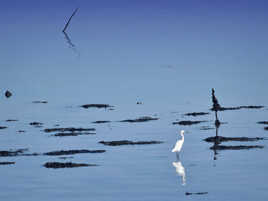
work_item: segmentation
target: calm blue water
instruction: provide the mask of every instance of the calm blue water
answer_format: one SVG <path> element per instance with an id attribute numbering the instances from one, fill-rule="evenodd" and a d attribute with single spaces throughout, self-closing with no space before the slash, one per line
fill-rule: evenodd
<path id="1" fill-rule="evenodd" d="M 214 152 L 208 148 L 213 145 L 202 141 L 204 138 L 215 135 L 215 130 L 199 130 L 203 126 L 213 127 L 214 114 L 197 117 L 186 117 L 182 114 L 189 112 L 208 112 L 211 105 L 211 87 L 215 88 L 217 97 L 223 106 L 256 105 L 267 105 L 268 97 L 265 92 L 267 84 L 267 22 L 266 3 L 261 1 L 243 3 L 239 1 L 232 3 L 195 3 L 171 1 L 162 2 L 136 1 L 132 3 L 120 1 L 102 3 L 77 1 L 38 2 L 29 0 L 24 3 L 14 0 L 3 3 L 0 14 L 1 36 L 0 84 L 1 88 L 0 117 L 0 125 L 9 127 L 0 131 L 0 150 L 28 148 L 30 153 L 72 149 L 106 149 L 104 154 L 76 154 L 70 159 L 64 160 L 50 156 L 27 156 L 0 158 L 0 161 L 15 161 L 16 165 L 0 166 L 0 200 L 32 201 L 39 200 L 93 200 L 105 201 L 118 200 L 132 201 L 141 200 L 224 200 L 264 201 L 268 198 L 267 175 L 268 160 L 266 160 L 268 141 L 245 143 L 231 142 L 224 145 L 265 145 L 264 149 L 228 151 L 218 151 L 217 160 L 213 160 Z M 219 135 L 237 137 L 266 137 L 268 132 L 255 122 L 267 120 L 268 109 L 264 108 L 259 110 L 244 110 L 219 112 L 219 119 L 225 123 L 219 129 Z M 43 132 L 44 128 L 53 128 L 55 124 L 65 127 L 96 127 L 96 135 L 57 138 Z M 97 143 L 102 140 L 163 140 L 163 144 L 155 145 L 110 147 Z M 42 164 L 54 161 L 98 164 L 97 167 L 62 169 L 45 169 Z M 171 151 L 180 129 L 186 129 L 184 145 L 179 162 Z M 136 118 L 141 116 L 155 116 L 161 118 L 157 121 L 131 124 L 116 122 L 123 119 Z M 80 7 L 67 29 L 68 35 L 75 47 L 70 47 L 61 31 L 70 15 L 76 7 Z M 116 106 L 113 111 L 102 109 L 83 109 L 78 106 L 86 103 L 104 103 Z M 205 120 L 209 122 L 191 126 L 171 125 L 175 120 Z M 28 124 L 34 121 L 45 123 L 43 128 L 34 128 Z M 208 192 L 208 194 L 186 196 L 185 192 Z M 8 89 L 14 94 L 11 98 L 5 99 L 4 92 Z M 91 124 L 97 120 L 111 120 L 108 124 Z M 32 104 L 36 100 L 47 100 L 48 104 Z M 8 119 L 17 119 L 17 122 L 4 122 Z M 136 101 L 141 101 L 143 105 L 137 105 Z M 23 129 L 26 133 L 17 133 Z"/>

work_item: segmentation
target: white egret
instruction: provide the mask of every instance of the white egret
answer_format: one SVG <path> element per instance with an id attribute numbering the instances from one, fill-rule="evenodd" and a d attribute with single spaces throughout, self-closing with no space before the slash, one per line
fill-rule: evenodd
<path id="1" fill-rule="evenodd" d="M 182 181 L 182 185 L 186 185 L 186 178 L 185 169 L 181 162 L 182 161 L 177 161 L 172 163 L 176 170 L 177 174 L 181 177 Z"/>
<path id="2" fill-rule="evenodd" d="M 184 130 L 180 130 L 182 131 L 180 133 L 182 138 L 178 140 L 177 141 L 173 149 L 172 148 L 172 152 L 180 153 L 178 152 L 180 152 L 184 142 Z"/>

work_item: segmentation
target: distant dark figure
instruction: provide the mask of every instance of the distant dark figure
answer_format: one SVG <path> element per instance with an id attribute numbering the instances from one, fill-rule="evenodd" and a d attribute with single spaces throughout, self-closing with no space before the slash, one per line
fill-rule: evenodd
<path id="1" fill-rule="evenodd" d="M 212 98 L 213 106 L 212 110 L 216 111 L 220 110 L 221 107 L 220 104 L 219 104 L 217 99 L 215 95 L 215 91 L 213 87 L 212 90 Z"/>
<path id="2" fill-rule="evenodd" d="M 212 89 L 212 99 L 213 105 L 212 110 L 216 111 L 215 112 L 215 118 L 216 116 L 215 124 L 216 128 L 220 126 L 220 120 L 219 122 L 217 113 L 221 108 L 220 104 L 219 104 L 217 99 L 215 95 L 215 91 L 213 87 Z"/>
<path id="3" fill-rule="evenodd" d="M 11 92 L 7 90 L 5 93 L 6 98 L 8 98 L 12 96 L 12 93 Z"/>

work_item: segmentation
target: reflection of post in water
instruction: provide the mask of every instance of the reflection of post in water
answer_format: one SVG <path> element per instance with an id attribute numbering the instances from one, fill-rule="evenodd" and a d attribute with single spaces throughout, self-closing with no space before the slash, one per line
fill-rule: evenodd
<path id="1" fill-rule="evenodd" d="M 75 48 L 75 45 L 74 45 L 66 32 L 63 32 L 65 38 L 70 48 Z"/>
<path id="2" fill-rule="evenodd" d="M 218 130 L 220 126 L 220 124 L 216 124 L 217 119 L 215 122 L 216 132 L 216 134 L 214 143 L 214 147 L 215 147 L 220 144 L 220 140 L 219 142 L 218 137 L 219 136 L 218 134 Z M 218 153 L 216 149 L 213 149 L 214 153 L 214 155 L 213 159 L 216 160 L 217 160 L 217 156 L 216 156 Z"/>
<path id="3" fill-rule="evenodd" d="M 215 124 L 214 122 L 216 129 L 216 134 L 214 143 L 214 147 L 215 147 L 220 144 L 220 141 L 218 139 L 218 130 L 220 126 L 221 123 L 220 122 L 218 118 L 218 112 L 221 108 L 221 107 L 215 95 L 215 91 L 213 87 L 212 90 L 212 99 L 213 105 L 212 110 L 216 111 L 215 112 Z M 216 149 L 214 149 L 214 160 L 216 160 L 217 159 L 216 155 L 218 154 Z"/>

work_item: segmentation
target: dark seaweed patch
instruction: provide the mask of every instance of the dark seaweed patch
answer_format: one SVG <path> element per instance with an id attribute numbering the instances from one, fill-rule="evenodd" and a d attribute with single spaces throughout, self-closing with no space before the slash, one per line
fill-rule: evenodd
<path id="1" fill-rule="evenodd" d="M 44 153 L 44 155 L 54 156 L 67 155 L 71 155 L 85 153 L 103 153 L 106 151 L 104 150 L 87 150 L 81 149 L 83 150 L 65 150 L 55 151 Z"/>
<path id="2" fill-rule="evenodd" d="M 13 119 L 7 119 L 6 122 L 14 122 L 19 120 Z"/>
<path id="3" fill-rule="evenodd" d="M 191 195 L 204 195 L 209 193 L 207 192 L 200 192 L 194 193 L 186 192 L 185 194 L 186 196 Z"/>
<path id="4" fill-rule="evenodd" d="M 99 143 L 110 146 L 114 146 L 129 145 L 142 145 L 157 144 L 164 143 L 161 141 L 137 141 L 135 142 L 127 140 L 121 140 L 119 141 L 100 141 Z"/>
<path id="5" fill-rule="evenodd" d="M 112 121 L 95 121 L 91 123 L 99 124 L 106 123 L 110 123 Z"/>
<path id="6" fill-rule="evenodd" d="M 53 135 L 53 136 L 60 137 L 76 136 L 83 135 L 94 135 L 97 133 L 83 132 L 85 133 L 81 132 L 70 132 L 66 133 L 62 132 L 64 133 L 58 133 Z"/>
<path id="7" fill-rule="evenodd" d="M 0 162 L 0 165 L 11 165 L 15 164 L 15 162 Z"/>
<path id="8" fill-rule="evenodd" d="M 233 110 L 248 109 L 261 109 L 265 107 L 263 106 L 255 106 L 252 105 L 248 106 L 244 106 L 230 107 L 219 107 L 218 110 L 219 111 Z M 213 108 L 210 109 L 213 111 L 215 111 L 215 109 Z"/>
<path id="9" fill-rule="evenodd" d="M 93 128 L 79 128 L 69 127 L 67 128 L 50 128 L 44 129 L 44 132 L 50 133 L 51 132 L 69 132 L 67 131 L 72 132 L 77 132 L 90 131 L 94 131 L 97 129 Z"/>
<path id="10" fill-rule="evenodd" d="M 39 122 L 32 122 L 28 124 L 34 126 L 38 127 L 43 125 L 43 123 Z"/>
<path id="11" fill-rule="evenodd" d="M 12 96 L 12 94 L 8 89 L 5 93 L 6 98 L 8 98 Z"/>
<path id="12" fill-rule="evenodd" d="M 211 114 L 207 112 L 194 112 L 192 113 L 187 113 L 183 115 L 188 116 L 198 116 Z"/>
<path id="13" fill-rule="evenodd" d="M 79 163 L 65 162 L 67 163 L 55 162 L 48 162 L 43 165 L 43 166 L 47 168 L 51 168 L 55 169 L 60 168 L 69 168 L 82 167 L 97 166 L 96 164 L 91 164 Z"/>
<path id="14" fill-rule="evenodd" d="M 28 149 L 19 149 L 15 150 L 3 151 L 0 151 L 0 157 L 6 157 L 17 156 L 21 155 L 26 151 L 28 151 Z"/>
<path id="15" fill-rule="evenodd" d="M 45 101 L 32 101 L 32 103 L 38 104 L 42 103 L 40 104 L 45 104 L 49 102 Z"/>
<path id="16" fill-rule="evenodd" d="M 91 108 L 108 108 L 115 107 L 108 104 L 85 104 L 80 106 L 86 109 Z"/>
<path id="17" fill-rule="evenodd" d="M 267 126 L 268 122 L 268 121 L 260 121 L 256 123 L 261 124 L 266 124 Z"/>
<path id="18" fill-rule="evenodd" d="M 180 121 L 178 122 L 173 122 L 173 124 L 177 124 L 186 126 L 187 125 L 191 125 L 198 124 L 204 122 L 208 122 L 206 121 Z"/>
<path id="19" fill-rule="evenodd" d="M 264 140 L 264 138 L 260 137 L 255 137 L 251 138 L 247 137 L 226 137 L 220 136 L 216 136 L 214 137 L 209 137 L 205 139 L 204 140 L 204 141 L 209 142 L 218 143 L 230 141 L 239 141 L 246 142 L 253 141 Z"/>
<path id="20" fill-rule="evenodd" d="M 207 126 L 203 126 L 199 128 L 201 129 L 199 130 L 210 130 L 215 129 L 215 128 Z"/>
<path id="21" fill-rule="evenodd" d="M 215 144 L 214 146 L 210 147 L 210 149 L 215 150 L 243 150 L 256 149 L 260 149 L 264 148 L 264 146 L 256 145 L 251 145 L 247 146 L 245 145 L 231 146 L 219 145 Z"/>
<path id="22" fill-rule="evenodd" d="M 127 122 L 131 123 L 144 122 L 156 120 L 160 119 L 159 118 L 155 118 L 147 116 L 143 116 L 145 117 L 141 117 L 136 119 L 129 119 L 119 121 L 121 122 Z"/>

